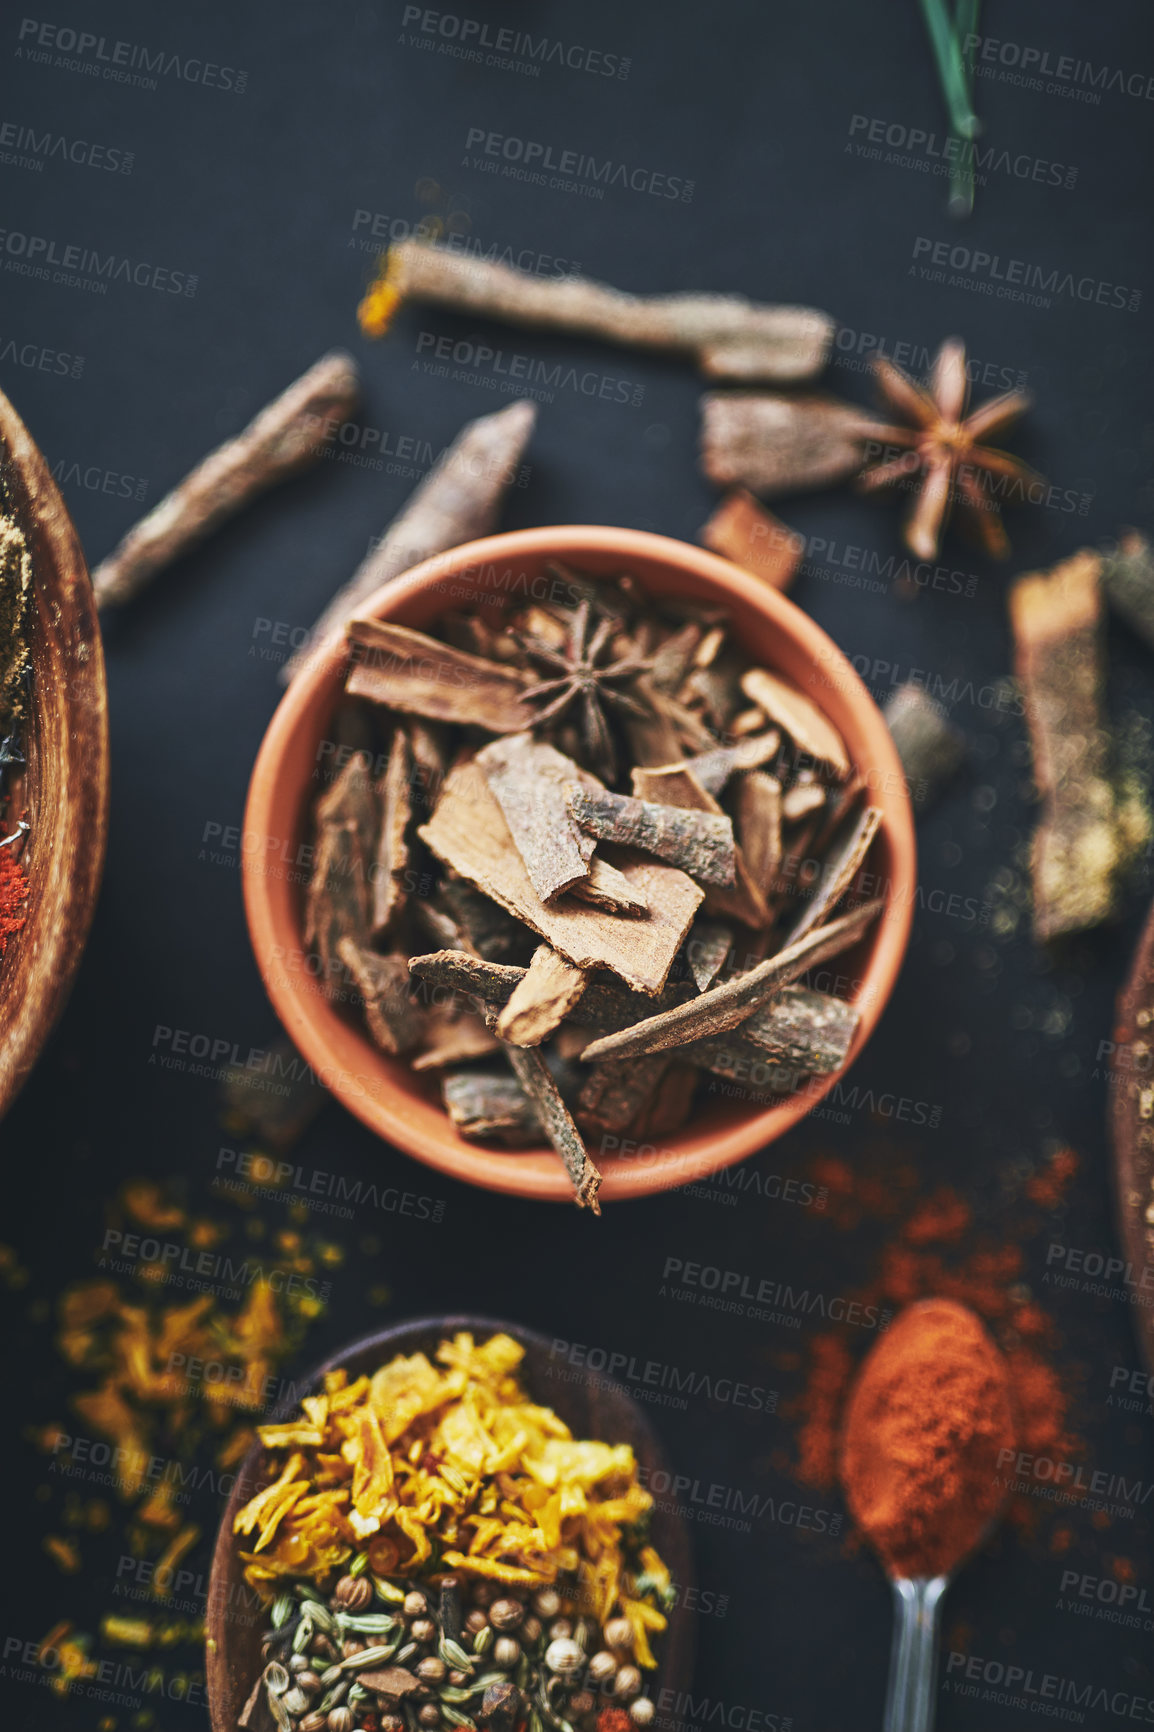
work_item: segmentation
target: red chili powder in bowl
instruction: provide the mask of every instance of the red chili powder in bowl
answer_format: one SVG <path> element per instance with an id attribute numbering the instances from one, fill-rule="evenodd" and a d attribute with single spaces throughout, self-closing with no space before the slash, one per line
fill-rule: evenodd
<path id="1" fill-rule="evenodd" d="M 998 1476 L 999 1451 L 1014 1447 L 1016 1434 L 1007 1363 L 975 1313 L 952 1300 L 926 1299 L 906 1309 L 866 1357 L 848 1398 L 839 1466 L 849 1508 L 892 1576 L 931 1577 L 951 1572 L 978 1544 L 1007 1497 Z"/>

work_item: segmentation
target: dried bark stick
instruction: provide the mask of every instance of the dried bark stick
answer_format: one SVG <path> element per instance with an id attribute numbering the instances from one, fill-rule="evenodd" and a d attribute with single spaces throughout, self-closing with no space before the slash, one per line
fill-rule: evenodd
<path id="1" fill-rule="evenodd" d="M 269 487 L 318 459 L 359 398 L 359 378 L 353 358 L 337 349 L 324 356 L 260 413 L 241 433 L 209 454 L 125 536 L 118 546 L 91 574 L 98 607 L 120 605 L 138 592 L 156 572 L 173 561 Z"/>
<path id="2" fill-rule="evenodd" d="M 705 791 L 715 797 L 720 795 L 733 775 L 757 768 L 776 756 L 782 743 L 779 731 L 772 730 L 743 738 L 732 745 L 719 747 L 690 758 L 685 765 Z"/>
<path id="3" fill-rule="evenodd" d="M 362 947 L 349 937 L 341 937 L 337 947 L 339 958 L 348 970 L 361 997 L 367 1025 L 378 1046 L 387 1053 L 397 1055 L 410 1051 L 420 1040 L 422 1031 L 419 1011 L 413 1003 L 406 958 L 400 954 L 382 955 Z"/>
<path id="4" fill-rule="evenodd" d="M 536 1047 L 570 1014 L 585 990 L 587 979 L 586 973 L 570 964 L 546 943 L 538 947 L 527 970 L 497 1017 L 496 1032 L 501 1039 L 521 1047 Z"/>
<path id="5" fill-rule="evenodd" d="M 741 776 L 736 789 L 736 822 L 740 846 L 751 878 L 756 886 L 767 896 L 775 880 L 782 856 L 782 788 L 776 778 L 761 770 L 753 770 Z"/>
<path id="6" fill-rule="evenodd" d="M 589 862 L 588 876 L 572 886 L 571 893 L 579 899 L 607 911 L 630 916 L 642 916 L 648 911 L 648 902 L 643 893 L 606 859 L 595 853 Z"/>
<path id="7" fill-rule="evenodd" d="M 573 785 L 568 792 L 569 809 L 578 825 L 598 839 L 640 849 L 684 870 L 703 884 L 731 886 L 735 883 L 735 847 L 731 820 L 725 814 L 684 808 Z"/>
<path id="8" fill-rule="evenodd" d="M 634 769 L 633 783 L 636 795 L 695 812 L 718 815 L 721 809 L 714 797 L 703 789 L 689 763 L 652 769 Z M 709 913 L 737 920 L 758 930 L 769 924 L 770 911 L 764 896 L 753 881 L 740 848 L 734 845 L 734 880 L 731 886 L 711 885 L 707 887 L 705 906 Z"/>
<path id="9" fill-rule="evenodd" d="M 588 1153 L 578 1130 L 543 1059 L 537 1051 L 505 1042 L 504 1050 L 519 1083 L 532 1104 L 544 1133 L 562 1161 L 573 1185 L 578 1206 L 589 1208 L 595 1216 L 601 1213 L 598 1196 L 602 1175 Z"/>
<path id="10" fill-rule="evenodd" d="M 478 1057 L 483 1057 L 500 1050 L 498 1039 L 472 1009 L 462 1009 L 455 1005 L 436 1009 L 426 1017 L 422 1032 L 421 1050 L 410 1057 L 409 1061 L 413 1070 L 419 1072 L 461 1064 Z"/>
<path id="11" fill-rule="evenodd" d="M 352 620 L 347 628 L 353 659 L 345 686 L 349 694 L 434 720 L 477 726 L 497 734 L 524 730 L 532 720 L 532 708 L 520 696 L 529 681 L 515 669 L 465 653 L 422 633 L 375 619 Z"/>
<path id="12" fill-rule="evenodd" d="M 1115 610 L 1150 647 L 1154 647 L 1154 550 L 1146 537 L 1132 529 L 1123 535 L 1117 548 L 1105 558 L 1102 581 L 1108 600 Z"/>
<path id="13" fill-rule="evenodd" d="M 733 946 L 733 933 L 729 927 L 719 922 L 699 919 L 692 929 L 686 948 L 690 970 L 699 991 L 705 991 L 714 981 L 724 965 Z"/>
<path id="14" fill-rule="evenodd" d="M 634 989 L 654 996 L 663 988 L 671 966 L 704 893 L 685 873 L 658 862 L 636 859 L 620 868 L 648 899 L 648 914 L 642 919 L 622 918 L 582 904 L 570 896 L 545 905 L 535 892 L 500 809 L 479 768 L 467 762 L 450 772 L 432 818 L 418 833 L 438 858 L 539 934 L 578 968 L 608 967 Z"/>
<path id="15" fill-rule="evenodd" d="M 702 400 L 702 467 L 711 481 L 723 487 L 739 485 L 766 497 L 828 486 L 858 474 L 871 447 L 884 433 L 883 423 L 850 404 L 817 395 L 785 396 L 773 394 L 727 393 L 706 395 Z"/>
<path id="16" fill-rule="evenodd" d="M 535 1142 L 542 1132 L 535 1108 L 516 1077 L 507 1073 L 469 1069 L 455 1073 L 446 1073 L 441 1080 L 442 1100 L 451 1122 L 461 1135 L 471 1140 L 501 1140 L 512 1147 Z"/>
<path id="17" fill-rule="evenodd" d="M 950 723 L 941 707 L 918 685 L 907 683 L 896 690 L 887 703 L 883 712 L 908 781 L 911 800 L 917 810 L 925 810 L 961 766 L 965 756 L 965 740 L 960 731 Z"/>
<path id="18" fill-rule="evenodd" d="M 686 1003 L 617 1032 L 599 1038 L 584 1049 L 582 1060 L 589 1063 L 606 1058 L 623 1058 L 679 1046 L 693 1040 L 715 1037 L 744 1022 L 762 1003 L 816 963 L 839 953 L 858 941 L 884 905 L 879 899 L 835 920 L 729 982 L 715 986 Z"/>
<path id="19" fill-rule="evenodd" d="M 407 831 L 413 812 L 411 792 L 412 778 L 412 759 L 405 730 L 398 726 L 393 735 L 389 758 L 381 788 L 381 819 L 376 851 L 372 892 L 372 929 L 375 937 L 382 935 L 405 901 L 405 875 L 409 859 Z"/>
<path id="20" fill-rule="evenodd" d="M 589 877 L 589 863 L 596 844 L 594 836 L 583 833 L 568 807 L 565 790 L 582 781 L 597 789 L 601 784 L 549 744 L 522 733 L 491 742 L 475 757 L 501 810 L 537 895 L 545 902 Z"/>
<path id="21" fill-rule="evenodd" d="M 847 825 L 840 836 L 832 842 L 819 879 L 805 908 L 786 938 L 786 944 L 796 943 L 807 932 L 821 925 L 848 891 L 864 860 L 881 822 L 881 808 L 867 807 Z"/>
<path id="22" fill-rule="evenodd" d="M 467 995 L 490 1006 L 504 1006 L 527 972 L 526 968 L 486 961 L 452 948 L 409 959 L 410 973 L 424 982 Z M 591 979 L 570 1013 L 572 1020 L 605 1032 L 628 1026 L 652 1014 L 655 1009 L 667 1009 L 693 996 L 693 989 L 684 984 L 666 988 L 658 1000 Z"/>
<path id="23" fill-rule="evenodd" d="M 747 490 L 739 488 L 727 494 L 702 529 L 700 539 L 708 547 L 783 593 L 790 590 L 805 551 L 805 537 L 782 523 L 757 502 Z"/>
<path id="24" fill-rule="evenodd" d="M 790 736 L 801 752 L 830 767 L 840 779 L 849 774 L 851 766 L 844 744 L 834 727 L 814 702 L 778 676 L 762 668 L 752 667 L 743 674 L 741 681 L 743 691 L 774 723 Z"/>
<path id="25" fill-rule="evenodd" d="M 1033 744 L 1035 777 L 1044 806 L 1033 840 L 1031 857 L 1035 932 L 1042 941 L 1099 924 L 1115 913 L 1124 858 L 1115 792 L 1110 779 L 1110 747 L 1102 710 L 1104 670 L 1100 581 L 1102 562 L 1096 554 L 1084 550 L 1048 572 L 1019 577 L 1009 593 L 1016 652 L 1016 673 L 1025 695 L 1027 719 Z"/>
<path id="26" fill-rule="evenodd" d="M 577 1111 L 582 1126 L 608 1134 L 619 1134 L 629 1129 L 649 1105 L 665 1073 L 673 1061 L 672 1054 L 660 1053 L 639 1059 L 620 1061 L 607 1061 L 593 1066 L 580 1094 Z"/>
<path id="27" fill-rule="evenodd" d="M 496 523 L 503 497 L 514 477 L 536 420 L 536 405 L 523 398 L 494 413 L 468 423 L 428 476 L 420 483 L 379 542 L 321 614 L 304 644 L 280 671 L 281 684 L 288 684 L 306 660 L 340 638 L 348 621 L 378 589 L 423 560 L 488 534 Z"/>
<path id="28" fill-rule="evenodd" d="M 842 1067 L 860 1021 L 860 1012 L 851 1004 L 836 997 L 799 986 L 785 987 L 774 1001 L 740 1025 L 741 1037 L 778 1063 L 805 1075 L 828 1074 Z"/>
<path id="29" fill-rule="evenodd" d="M 735 380 L 795 382 L 816 375 L 828 359 L 834 323 L 825 313 L 803 307 L 760 305 L 742 297 L 703 293 L 640 297 L 577 277 L 547 279 L 410 240 L 398 243 L 389 249 L 384 290 L 385 317 L 374 322 L 371 310 L 366 321 L 370 334 L 380 334 L 392 309 L 403 300 L 417 300 L 533 328 L 575 332 L 622 344 L 679 351 L 693 355 L 706 376 Z"/>

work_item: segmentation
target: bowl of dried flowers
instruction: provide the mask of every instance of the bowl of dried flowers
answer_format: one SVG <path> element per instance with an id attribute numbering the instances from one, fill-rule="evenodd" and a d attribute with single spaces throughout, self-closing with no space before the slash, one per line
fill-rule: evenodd
<path id="1" fill-rule="evenodd" d="M 658 1694 L 689 1686 L 693 1646 L 689 1544 L 680 1518 L 651 1494 L 670 1478 L 646 1416 L 621 1385 L 584 1369 L 574 1373 L 563 1348 L 519 1327 L 471 1317 L 442 1317 L 405 1323 L 357 1342 L 321 1367 L 267 1425 L 238 1473 L 217 1537 L 207 1607 L 208 1694 L 213 1728 L 254 1732 L 452 1732 L 455 1727 L 510 1732 L 526 1723 L 541 1732 L 640 1732 L 654 1724 Z"/>
<path id="2" fill-rule="evenodd" d="M 76 532 L 43 457 L 9 400 L 0 392 L 0 1117 L 23 1085 L 68 995 L 92 918 L 104 861 L 108 798 L 108 724 L 103 653 L 90 580 Z"/>
<path id="3" fill-rule="evenodd" d="M 295 677 L 266 734 L 252 776 L 243 837 L 245 907 L 258 964 L 283 1026 L 320 1079 L 375 1132 L 433 1167 L 489 1189 L 587 1205 L 690 1183 L 767 1145 L 815 1106 L 861 1049 L 892 991 L 906 945 L 915 893 L 915 847 L 906 779 L 883 719 L 846 659 L 821 629 L 780 593 L 711 552 L 648 533 L 578 525 L 491 536 L 430 560 L 380 590 L 349 623 L 344 643 L 322 645 Z"/>

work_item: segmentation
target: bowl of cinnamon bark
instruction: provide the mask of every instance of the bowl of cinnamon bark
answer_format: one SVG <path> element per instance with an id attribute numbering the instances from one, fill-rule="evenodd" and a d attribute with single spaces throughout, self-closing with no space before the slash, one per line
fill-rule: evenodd
<path id="1" fill-rule="evenodd" d="M 488 537 L 426 561 L 384 587 L 304 662 L 276 711 L 254 766 L 243 830 L 244 889 L 249 930 L 265 985 L 286 1031 L 322 1083 L 379 1136 L 432 1167 L 488 1189 L 587 1206 L 691 1183 L 764 1147 L 804 1116 L 833 1088 L 877 1024 L 902 964 L 915 896 L 915 849 L 908 785 L 884 721 L 853 669 L 825 633 L 781 593 L 713 553 L 662 536 L 599 526 L 559 526 Z"/>

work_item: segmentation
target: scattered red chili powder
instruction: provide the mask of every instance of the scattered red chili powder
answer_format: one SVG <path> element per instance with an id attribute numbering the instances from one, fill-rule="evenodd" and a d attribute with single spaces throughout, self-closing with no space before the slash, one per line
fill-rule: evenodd
<path id="1" fill-rule="evenodd" d="M 28 890 L 27 877 L 19 861 L 15 859 L 9 850 L 0 849 L 0 958 L 4 955 L 9 937 L 25 925 Z"/>

